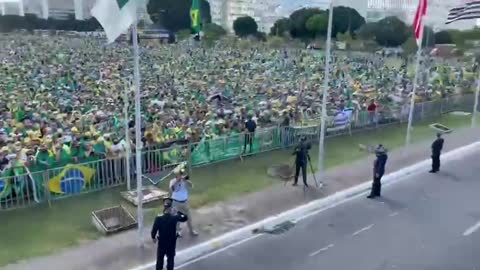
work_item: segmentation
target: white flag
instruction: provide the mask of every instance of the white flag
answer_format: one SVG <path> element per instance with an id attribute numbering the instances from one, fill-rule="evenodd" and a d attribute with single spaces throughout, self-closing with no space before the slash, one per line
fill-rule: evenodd
<path id="1" fill-rule="evenodd" d="M 95 5 L 91 11 L 92 16 L 93 16 L 97 19 L 104 29 L 106 33 L 109 43 L 114 42 L 121 34 L 125 33 L 132 24 L 136 22 L 138 0 L 97 0 Z"/>

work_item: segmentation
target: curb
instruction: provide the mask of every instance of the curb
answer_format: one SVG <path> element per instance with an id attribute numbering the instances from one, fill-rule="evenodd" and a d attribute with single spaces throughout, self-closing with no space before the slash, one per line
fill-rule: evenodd
<path id="1" fill-rule="evenodd" d="M 209 254 L 221 251 L 228 248 L 233 245 L 242 243 L 261 235 L 254 232 L 267 228 L 271 228 L 278 224 L 288 221 L 297 222 L 311 216 L 356 198 L 362 195 L 370 190 L 371 184 L 368 179 L 366 182 L 342 191 L 337 192 L 327 197 L 312 201 L 308 203 L 276 215 L 271 216 L 255 223 L 236 230 L 199 244 L 182 250 L 177 253 L 176 259 L 177 265 L 186 264 Z M 400 182 L 409 176 L 419 172 L 423 169 L 431 164 L 430 158 L 428 159 L 386 175 L 382 179 L 383 185 L 388 185 Z M 480 141 L 453 150 L 443 154 L 441 159 L 445 162 L 455 160 L 476 151 L 480 146 Z M 146 270 L 154 267 L 156 262 L 153 262 L 130 269 L 131 270 Z"/>

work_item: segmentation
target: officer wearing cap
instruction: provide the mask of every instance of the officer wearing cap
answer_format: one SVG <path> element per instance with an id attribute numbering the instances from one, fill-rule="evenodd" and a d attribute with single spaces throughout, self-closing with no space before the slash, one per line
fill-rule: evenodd
<path id="1" fill-rule="evenodd" d="M 177 222 L 184 222 L 188 220 L 188 217 L 184 214 L 180 212 L 174 210 L 172 207 L 173 200 L 170 198 L 165 198 L 163 202 L 164 209 L 163 214 L 156 217 L 152 229 L 151 233 L 151 237 L 154 243 L 158 242 L 157 251 L 157 255 L 156 270 L 163 270 L 164 258 L 167 255 L 167 270 L 174 270 L 174 260 L 176 247 L 177 233 Z"/>
<path id="2" fill-rule="evenodd" d="M 372 199 L 376 197 L 380 197 L 381 195 L 381 179 L 383 176 L 385 172 L 385 166 L 388 158 L 386 150 L 382 144 L 379 144 L 376 148 L 375 150 L 376 158 L 374 162 L 374 166 L 373 170 L 374 174 L 371 192 L 369 196 L 366 198 Z"/>
<path id="3" fill-rule="evenodd" d="M 308 151 L 310 150 L 311 146 L 306 140 L 306 136 L 302 136 L 299 145 L 296 146 L 293 155 L 295 155 L 296 156 L 295 161 L 296 170 L 295 171 L 295 179 L 293 185 L 294 186 L 296 186 L 298 182 L 299 172 L 300 174 L 300 168 L 302 171 L 303 182 L 306 188 L 307 186 L 308 188 L 307 179 L 307 165 L 309 160 L 310 162 L 310 157 Z"/>

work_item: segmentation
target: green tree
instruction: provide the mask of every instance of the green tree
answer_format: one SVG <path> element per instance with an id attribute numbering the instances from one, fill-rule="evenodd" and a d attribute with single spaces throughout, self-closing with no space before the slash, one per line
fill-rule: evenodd
<path id="1" fill-rule="evenodd" d="M 435 33 L 431 27 L 426 26 L 424 30 L 422 42 L 422 46 L 425 47 L 434 47 L 436 42 L 435 41 Z M 412 28 L 413 30 L 413 27 Z"/>
<path id="2" fill-rule="evenodd" d="M 191 25 L 190 12 L 191 0 L 160 0 L 155 1 L 149 1 L 147 6 L 147 10 L 149 14 L 152 21 L 156 24 L 162 25 L 162 26 L 171 31 L 178 31 L 184 29 L 189 29 Z M 207 0 L 200 0 L 200 10 L 202 22 L 204 25 L 211 22 L 210 5 Z"/>
<path id="3" fill-rule="evenodd" d="M 375 39 L 375 35 L 377 30 L 377 23 L 367 23 L 363 25 L 356 31 L 356 33 L 357 37 L 364 40 L 371 40 Z"/>
<path id="4" fill-rule="evenodd" d="M 240 37 L 244 37 L 250 35 L 256 34 L 258 29 L 258 26 L 256 22 L 252 17 L 248 16 L 243 16 L 245 17 L 240 17 L 235 20 L 233 24 L 233 28 L 235 32 L 236 35 Z"/>
<path id="5" fill-rule="evenodd" d="M 321 14 L 316 14 L 312 16 L 307 20 L 306 24 L 306 28 L 313 37 L 316 37 L 322 35 L 326 35 L 328 26 L 328 14 L 324 12 Z"/>
<path id="6" fill-rule="evenodd" d="M 402 44 L 402 47 L 404 56 L 408 56 L 415 53 L 417 51 L 417 47 L 416 40 L 414 36 L 410 36 L 404 44 Z"/>
<path id="7" fill-rule="evenodd" d="M 306 28 L 306 24 L 310 17 L 314 16 L 313 15 L 325 13 L 326 12 L 317 8 L 304 8 L 297 10 L 290 15 L 291 25 L 291 30 L 290 32 L 293 38 L 310 38 L 311 36 L 310 31 Z"/>
<path id="8" fill-rule="evenodd" d="M 284 33 L 289 33 L 292 29 L 292 21 L 288 18 L 284 18 L 277 20 L 272 27 L 270 31 L 270 35 L 283 36 L 286 34 Z"/>
<path id="9" fill-rule="evenodd" d="M 408 35 L 409 33 L 406 24 L 398 18 L 394 16 L 390 16 L 392 17 L 387 17 L 377 22 L 377 25 L 375 33 L 375 38 L 377 43 L 382 46 L 393 47 L 399 46 L 406 42 L 409 36 Z"/>
<path id="10" fill-rule="evenodd" d="M 60 20 L 51 18 L 47 20 L 39 18 L 34 14 L 25 14 L 24 17 L 13 15 L 0 16 L 0 32 L 8 32 L 21 29 L 30 30 L 42 29 L 45 30 L 55 30 L 78 31 L 94 31 L 101 28 L 101 27 L 94 17 L 87 20 L 75 20 L 74 16 L 71 16 L 65 20 Z"/>
<path id="11" fill-rule="evenodd" d="M 452 44 L 453 42 L 452 36 L 451 35 L 449 31 L 443 30 L 436 33 L 435 34 L 435 43 L 438 44 Z"/>
<path id="12" fill-rule="evenodd" d="M 349 7 L 341 6 L 337 6 L 333 8 L 332 29 L 332 36 L 336 37 L 338 33 L 344 33 L 349 32 L 352 34 L 362 26 L 366 23 L 365 18 L 362 17 L 357 10 Z M 328 14 L 327 17 L 328 19 Z"/>
<path id="13" fill-rule="evenodd" d="M 224 29 L 219 25 L 212 23 L 208 24 L 206 24 L 203 31 L 204 33 L 203 39 L 206 40 L 210 40 L 214 41 L 219 39 L 223 36 L 227 34 L 226 30 Z"/>
<path id="14" fill-rule="evenodd" d="M 432 28 L 427 26 L 425 26 L 422 41 L 422 47 L 429 47 L 427 48 L 434 47 L 435 45 L 435 34 Z M 413 29 L 413 26 L 411 26 L 407 28 L 408 34 L 408 38 L 413 37 L 415 37 Z"/>
<path id="15" fill-rule="evenodd" d="M 278 36 L 272 36 L 268 37 L 267 43 L 269 47 L 277 49 L 280 48 L 284 47 L 287 42 L 284 37 Z"/>

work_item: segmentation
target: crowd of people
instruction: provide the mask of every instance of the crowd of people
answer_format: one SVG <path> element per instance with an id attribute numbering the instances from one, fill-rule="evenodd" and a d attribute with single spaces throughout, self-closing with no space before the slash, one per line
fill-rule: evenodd
<path id="1" fill-rule="evenodd" d="M 0 169 L 4 169 L 13 160 L 27 161 L 43 168 L 121 155 L 128 143 L 124 137 L 126 125 L 133 132 L 134 123 L 133 118 L 132 56 L 131 47 L 126 43 L 106 45 L 104 40 L 92 37 L 55 36 L 23 34 L 9 34 L 0 36 L 0 115 Z M 141 54 L 142 138 L 146 146 L 163 147 L 177 141 L 197 142 L 204 139 L 245 132 L 245 121 L 250 117 L 260 128 L 283 124 L 299 124 L 320 114 L 324 58 L 320 52 L 301 49 L 272 49 L 261 43 L 249 49 L 235 48 L 220 42 L 211 49 L 187 42 L 164 46 L 157 41 L 141 41 Z M 333 68 L 327 107 L 330 115 L 348 108 L 357 111 L 374 109 L 380 113 L 387 113 L 406 104 L 412 87 L 412 66 L 405 61 L 372 54 L 338 53 L 332 58 Z M 457 61 L 453 63 L 427 58 L 423 61 L 422 86 L 417 92 L 417 102 L 444 97 L 471 86 L 473 79 L 469 66 Z"/>

